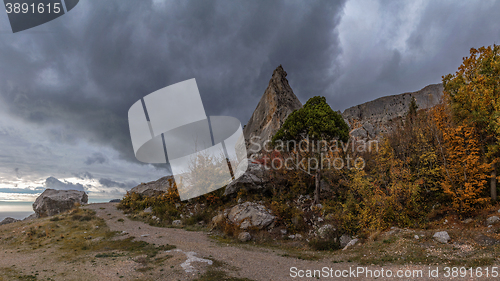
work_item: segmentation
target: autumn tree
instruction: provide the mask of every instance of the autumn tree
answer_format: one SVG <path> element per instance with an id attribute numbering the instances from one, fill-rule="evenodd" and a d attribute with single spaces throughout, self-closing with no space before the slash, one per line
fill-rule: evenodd
<path id="1" fill-rule="evenodd" d="M 486 156 L 485 160 L 491 165 L 490 192 L 492 200 L 497 200 L 497 190 L 496 186 L 497 178 L 497 164 L 500 160 L 500 46 L 494 45 L 470 50 L 470 56 L 463 59 L 463 63 L 455 74 L 449 74 L 443 78 L 444 90 L 445 95 L 449 99 L 453 116 L 462 134 L 466 135 L 477 134 L 479 151 L 482 155 Z"/>
<path id="2" fill-rule="evenodd" d="M 304 107 L 293 112 L 285 121 L 283 125 L 277 133 L 272 137 L 272 145 L 275 147 L 281 143 L 292 141 L 297 144 L 304 140 L 307 145 L 307 151 L 314 154 L 318 165 L 314 168 L 315 172 L 315 187 L 314 200 L 315 204 L 319 203 L 321 171 L 322 164 L 318 162 L 322 159 L 319 155 L 317 144 L 338 140 L 347 142 L 349 135 L 349 128 L 340 114 L 332 110 L 326 101 L 325 97 L 316 96 L 307 101 Z M 297 145 L 294 149 L 298 150 Z"/>

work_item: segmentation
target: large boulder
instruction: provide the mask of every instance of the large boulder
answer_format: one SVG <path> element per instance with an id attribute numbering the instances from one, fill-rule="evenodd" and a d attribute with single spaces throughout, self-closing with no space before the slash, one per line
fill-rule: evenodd
<path id="1" fill-rule="evenodd" d="M 161 194 L 167 192 L 169 188 L 173 188 L 175 185 L 175 180 L 173 176 L 168 176 L 164 177 L 159 179 L 159 180 L 146 183 L 142 183 L 139 185 L 135 187 L 130 190 L 131 193 L 137 193 L 143 196 L 149 197 L 153 197 Z"/>
<path id="2" fill-rule="evenodd" d="M 245 202 L 245 203 L 237 205 L 231 208 L 227 216 L 230 221 L 235 224 L 240 226 L 241 229 L 248 229 L 254 227 L 258 229 L 262 229 L 267 227 L 271 225 L 275 220 L 275 218 L 265 206 L 256 203 L 250 202 Z"/>
<path id="3" fill-rule="evenodd" d="M 62 190 L 46 189 L 35 201 L 33 204 L 33 209 L 38 217 L 43 217 L 56 215 L 62 212 L 67 211 L 75 207 L 75 204 L 85 204 L 88 202 L 88 198 L 87 194 L 83 191 L 71 190 Z"/>
<path id="4" fill-rule="evenodd" d="M 262 190 L 265 188 L 265 184 L 269 181 L 265 174 L 265 168 L 262 164 L 255 163 L 248 159 L 248 167 L 246 171 L 243 175 L 226 186 L 224 195 L 227 196 L 235 195 L 242 189 L 246 189 L 247 191 Z"/>

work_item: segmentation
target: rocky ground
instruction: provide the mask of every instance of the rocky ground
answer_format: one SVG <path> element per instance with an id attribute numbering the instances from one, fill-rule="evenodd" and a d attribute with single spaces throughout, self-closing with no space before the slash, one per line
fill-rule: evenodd
<path id="1" fill-rule="evenodd" d="M 188 231 L 184 229 L 155 227 L 140 221 L 132 220 L 116 208 L 116 203 L 89 204 L 80 210 L 48 218 L 17 222 L 0 226 L 0 280 L 292 280 L 296 279 L 309 280 L 317 278 L 292 278 L 300 270 L 320 270 L 325 267 L 335 270 L 353 269 L 359 266 L 375 270 L 390 270 L 395 273 L 399 270 L 422 270 L 423 278 L 406 278 L 402 279 L 443 280 L 446 266 L 464 266 L 491 270 L 499 263 L 498 227 L 494 223 L 490 228 L 475 221 L 465 222 L 447 221 L 440 227 L 448 232 L 451 239 L 446 243 L 440 243 L 433 236 L 436 230 L 414 230 L 393 228 L 386 232 L 376 233 L 345 250 L 321 252 L 304 250 L 299 242 L 289 239 L 283 240 L 283 246 L 256 245 L 253 241 L 243 243 L 217 236 L 204 231 Z M 356 279 L 353 274 L 348 280 L 382 280 L 395 278 L 367 278 L 361 273 Z M 439 278 L 429 278 L 428 270 L 439 267 Z M 497 278 L 478 277 L 474 275 L 461 280 L 497 280 Z"/>

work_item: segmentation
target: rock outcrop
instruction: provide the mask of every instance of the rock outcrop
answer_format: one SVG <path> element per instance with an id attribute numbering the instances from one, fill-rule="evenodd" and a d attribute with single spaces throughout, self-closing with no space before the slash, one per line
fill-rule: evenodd
<path id="1" fill-rule="evenodd" d="M 3 225 L 13 223 L 19 221 L 19 220 L 9 217 L 6 218 L 0 222 L 0 226 Z"/>
<path id="2" fill-rule="evenodd" d="M 84 191 L 70 190 L 62 190 L 46 189 L 35 201 L 33 204 L 33 209 L 38 217 L 43 217 L 56 215 L 62 212 L 67 211 L 75 207 L 75 204 L 87 204 L 88 200 L 88 196 Z"/>
<path id="3" fill-rule="evenodd" d="M 250 202 L 244 202 L 246 203 L 239 204 L 231 208 L 227 216 L 230 222 L 234 224 L 239 225 L 241 229 L 248 229 L 253 227 L 255 228 L 262 229 L 267 227 L 271 225 L 275 220 L 275 218 L 265 206 L 256 203 Z"/>
<path id="4" fill-rule="evenodd" d="M 226 186 L 224 195 L 229 196 L 237 194 L 241 189 L 245 189 L 248 191 L 263 190 L 268 180 L 265 175 L 265 170 L 264 166 L 260 164 L 254 163 L 248 159 L 248 167 L 246 171 L 243 175 Z"/>
<path id="5" fill-rule="evenodd" d="M 278 131 L 288 116 L 294 111 L 302 107 L 301 103 L 293 92 L 286 78 L 287 74 L 281 65 L 274 71 L 267 87 L 252 116 L 243 130 L 249 154 L 257 153 L 260 145 L 261 149 L 265 141 L 271 139 L 274 134 Z"/>
<path id="6" fill-rule="evenodd" d="M 346 109 L 342 114 L 343 118 L 348 122 L 353 129 L 351 132 L 351 137 L 362 138 L 367 138 L 371 139 L 379 137 L 383 134 L 391 131 L 394 121 L 405 116 L 408 111 L 412 96 L 416 101 L 419 109 L 428 109 L 438 104 L 443 94 L 443 84 L 434 84 L 425 87 L 419 91 L 401 94 L 397 95 L 387 96 Z"/>
<path id="7" fill-rule="evenodd" d="M 175 184 L 175 180 L 173 176 L 167 176 L 165 177 L 159 179 L 159 180 L 146 183 L 142 183 L 139 185 L 135 187 L 130 190 L 131 193 L 137 193 L 143 196 L 151 197 L 159 195 L 168 191 L 169 188 L 173 188 Z"/>

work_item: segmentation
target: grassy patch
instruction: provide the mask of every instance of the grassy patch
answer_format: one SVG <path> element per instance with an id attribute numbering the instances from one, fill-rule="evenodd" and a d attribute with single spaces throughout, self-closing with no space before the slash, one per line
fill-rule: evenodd
<path id="1" fill-rule="evenodd" d="M 243 278 L 238 278 L 229 276 L 225 270 L 237 271 L 236 270 L 238 269 L 233 267 L 229 267 L 225 262 L 212 259 L 211 260 L 213 261 L 212 265 L 208 267 L 206 272 L 194 280 L 197 281 L 252 281 L 251 279 Z"/>
<path id="2" fill-rule="evenodd" d="M 25 281 L 37 280 L 37 277 L 34 275 L 26 275 L 22 274 L 11 268 L 0 268 L 0 281 L 20 280 Z"/>

